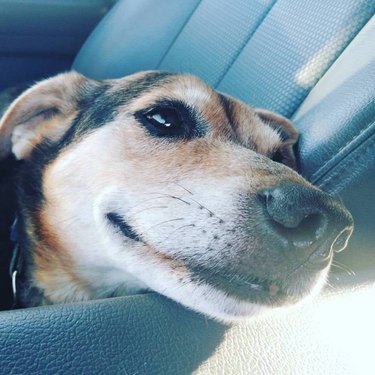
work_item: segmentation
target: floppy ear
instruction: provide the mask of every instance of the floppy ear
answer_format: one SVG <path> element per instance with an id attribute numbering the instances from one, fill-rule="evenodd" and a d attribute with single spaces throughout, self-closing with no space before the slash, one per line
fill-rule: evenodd
<path id="1" fill-rule="evenodd" d="M 79 93 L 87 79 L 81 75 L 75 72 L 68 72 L 40 82 L 35 85 L 26 91 L 13 102 L 0 120 L 0 160 L 12 152 L 19 159 L 24 159 L 28 157 L 33 149 L 45 140 L 55 141 L 59 140 L 70 126 L 77 113 Z"/>
<path id="2" fill-rule="evenodd" d="M 274 153 L 272 157 L 273 160 L 284 164 L 297 171 L 297 166 L 296 155 L 293 146 L 297 142 L 298 138 L 298 133 L 291 121 L 284 117 L 280 115 L 270 111 L 263 109 L 255 108 L 255 112 L 263 122 L 274 129 L 279 133 L 281 140 L 281 146 Z"/>

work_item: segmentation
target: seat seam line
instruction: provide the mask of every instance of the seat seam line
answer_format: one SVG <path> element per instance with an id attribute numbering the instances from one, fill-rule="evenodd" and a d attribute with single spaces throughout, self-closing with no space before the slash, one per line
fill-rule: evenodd
<path id="1" fill-rule="evenodd" d="M 370 141 L 371 142 L 369 143 L 374 142 L 375 138 L 375 136 L 374 138 L 375 133 L 371 133 L 370 135 L 354 148 L 351 150 L 346 154 L 326 171 L 320 176 L 313 178 L 313 176 L 312 175 L 309 179 L 312 183 L 317 184 L 320 180 L 324 180 L 325 176 L 330 173 L 331 170 L 337 168 L 340 164 L 345 163 L 345 159 L 350 158 L 350 154 L 354 152 L 363 146 L 366 142 Z M 334 161 L 335 157 L 331 157 L 330 161 Z M 369 125 L 374 125 L 375 123 L 375 122 L 374 122 Z"/>
<path id="2" fill-rule="evenodd" d="M 220 78 L 219 76 L 217 83 L 212 86 L 216 89 L 220 84 L 223 80 L 230 69 L 235 63 L 242 52 L 248 44 L 249 42 L 267 17 L 276 4 L 278 0 L 275 0 L 275 1 L 262 18 L 254 30 L 248 37 L 241 47 L 240 47 L 232 60 L 228 65 L 224 72 L 222 74 Z"/>
<path id="3" fill-rule="evenodd" d="M 318 175 L 326 166 L 330 161 L 334 160 L 335 157 L 342 151 L 351 144 L 355 142 L 362 134 L 370 129 L 375 123 L 373 122 L 369 122 L 366 126 L 353 136 L 343 145 L 335 152 L 335 155 L 328 158 L 324 161 L 324 164 L 319 167 L 319 169 L 314 172 L 311 176 L 311 180 L 312 180 L 317 177 L 317 173 Z M 370 105 L 375 102 L 375 98 L 368 103 L 363 110 L 364 110 Z M 344 124 L 344 128 L 345 126 L 349 121 L 345 123 Z M 359 113 L 359 111 L 356 112 Z"/>
<path id="4" fill-rule="evenodd" d="M 370 141 L 368 145 L 366 146 L 364 150 L 359 150 L 362 152 L 358 156 L 351 158 L 341 165 L 337 165 L 337 167 L 332 167 L 335 169 L 325 178 L 321 177 L 321 182 L 317 186 L 322 189 L 326 190 L 336 186 L 336 188 L 331 192 L 336 193 L 342 190 L 345 186 L 345 182 L 341 184 L 337 185 L 332 185 L 332 180 L 339 175 L 342 175 L 342 171 L 348 171 L 353 164 L 361 160 L 367 158 L 369 152 L 373 147 L 375 143 L 375 139 L 368 138 Z M 347 176 L 353 175 L 352 172 L 351 175 L 347 174 Z M 358 148 L 359 149 L 361 148 L 361 144 Z"/>
<path id="5" fill-rule="evenodd" d="M 195 13 L 198 7 L 199 7 L 203 0 L 200 0 L 196 6 L 194 8 L 189 16 L 183 24 L 178 32 L 165 52 L 156 66 L 156 69 L 159 69 L 165 58 L 173 46 L 180 35 Z"/>

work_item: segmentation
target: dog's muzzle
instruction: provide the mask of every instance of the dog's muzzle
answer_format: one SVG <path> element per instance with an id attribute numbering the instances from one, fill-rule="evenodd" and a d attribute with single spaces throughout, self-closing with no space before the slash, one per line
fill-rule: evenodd
<path id="1" fill-rule="evenodd" d="M 286 251 L 291 256 L 307 267 L 318 271 L 328 267 L 334 252 L 339 252 L 345 248 L 353 230 L 353 220 L 349 212 L 344 208 L 342 204 L 323 192 L 300 185 L 292 184 L 286 184 L 272 189 L 264 189 L 258 195 L 264 207 L 264 212 L 267 219 L 267 225 L 270 233 L 279 240 L 280 251 Z"/>
<path id="2" fill-rule="evenodd" d="M 331 263 L 334 253 L 344 249 L 353 230 L 353 220 L 350 214 L 339 201 L 316 189 L 300 184 L 284 183 L 284 184 L 258 191 L 256 197 L 251 199 L 247 210 L 249 239 L 238 244 L 235 257 L 222 266 L 198 265 L 191 267 L 198 279 L 213 285 L 227 294 L 236 297 L 240 300 L 275 306 L 296 302 L 309 295 L 325 274 Z"/>

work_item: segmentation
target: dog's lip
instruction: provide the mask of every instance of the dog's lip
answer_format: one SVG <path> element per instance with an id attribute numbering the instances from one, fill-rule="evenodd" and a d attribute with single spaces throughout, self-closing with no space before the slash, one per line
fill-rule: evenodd
<path id="1" fill-rule="evenodd" d="M 142 242 L 141 238 L 140 237 L 134 230 L 125 220 L 122 216 L 118 214 L 113 212 L 108 212 L 106 216 L 109 222 L 114 226 L 120 230 L 123 235 L 135 241 Z"/>
<path id="2" fill-rule="evenodd" d="M 235 294 L 239 299 L 264 304 L 269 304 L 276 305 L 283 304 L 283 302 L 287 297 L 281 286 L 281 283 L 272 280 L 253 278 L 249 281 L 243 280 L 240 277 L 237 281 L 232 277 L 229 281 L 231 287 L 235 288 Z"/>
<path id="3" fill-rule="evenodd" d="M 190 266 L 189 268 L 194 274 L 194 278 L 199 282 L 204 282 L 211 286 L 220 290 L 229 296 L 236 298 L 239 300 L 266 305 L 272 305 L 276 306 L 285 304 L 289 302 L 293 302 L 294 297 L 287 294 L 283 288 L 283 283 L 279 282 L 279 281 L 266 278 L 260 278 L 253 276 L 247 276 L 245 277 L 234 273 L 228 274 L 225 271 L 221 272 L 211 270 L 201 266 L 196 266 L 193 271 Z"/>

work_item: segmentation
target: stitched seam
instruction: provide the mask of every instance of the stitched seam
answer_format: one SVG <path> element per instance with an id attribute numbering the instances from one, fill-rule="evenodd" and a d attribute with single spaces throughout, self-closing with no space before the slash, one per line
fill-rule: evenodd
<path id="1" fill-rule="evenodd" d="M 375 143 L 375 138 L 363 149 L 365 150 L 356 150 L 361 152 L 359 155 L 352 158 L 351 159 L 351 160 L 346 162 L 341 165 L 331 174 L 327 178 L 323 180 L 321 184 L 319 184 L 320 187 L 329 186 L 329 185 L 332 180 L 333 179 L 339 175 L 343 175 L 342 174 L 343 171 L 347 171 L 349 170 L 347 169 L 360 160 L 363 160 L 367 156 L 369 151 Z M 341 186 L 340 184 L 339 187 Z"/>
<path id="2" fill-rule="evenodd" d="M 159 69 L 165 58 L 171 49 L 182 32 L 183 31 L 190 20 L 195 13 L 197 9 L 202 2 L 202 0 L 200 0 L 196 6 L 194 8 L 189 16 L 183 24 L 173 40 L 169 46 L 166 51 L 161 58 L 158 64 L 157 65 L 156 69 Z"/>
<path id="3" fill-rule="evenodd" d="M 364 132 L 368 131 L 368 129 L 375 123 L 371 122 L 373 123 L 369 123 L 367 127 L 363 128 L 360 132 L 356 134 L 337 150 L 333 156 L 326 160 L 322 166 L 316 171 L 311 175 L 310 180 L 314 180 L 319 174 L 330 162 L 336 158 L 338 154 L 342 152 L 344 148 L 345 148 L 356 141 Z M 375 98 L 369 103 L 369 105 L 374 102 L 375 102 Z M 342 126 L 344 127 L 350 122 L 348 121 Z M 368 105 L 363 109 L 364 111 L 368 106 Z M 360 112 L 358 110 L 358 112 L 356 114 Z"/>
<path id="4" fill-rule="evenodd" d="M 353 181 L 353 177 L 351 179 L 349 173 L 345 175 L 345 171 L 349 168 L 354 168 L 354 165 L 364 159 L 362 156 L 367 156 L 369 153 L 369 149 L 373 147 L 374 141 L 373 144 L 364 150 L 362 155 L 360 157 L 356 158 L 351 162 L 346 164 L 344 168 L 340 169 L 331 176 L 323 183 L 317 186 L 321 189 L 331 194 L 337 194 L 343 190 L 349 183 Z M 337 185 L 332 184 L 332 178 L 339 178 L 342 182 L 341 184 Z M 358 172 L 357 174 L 354 176 L 358 176 Z"/>
<path id="5" fill-rule="evenodd" d="M 212 87 L 217 88 L 223 80 L 230 69 L 234 64 L 237 60 L 239 56 L 248 44 L 250 40 L 254 35 L 267 17 L 272 9 L 273 9 L 277 2 L 277 0 L 275 0 L 275 1 L 261 19 L 256 27 L 253 32 L 249 34 L 248 38 L 244 41 L 243 45 L 239 48 L 237 52 L 234 56 L 232 60 L 228 65 L 226 69 L 218 79 L 214 86 Z"/>
<path id="6" fill-rule="evenodd" d="M 311 174 L 310 180 L 313 181 L 316 177 L 318 181 L 319 180 L 319 176 L 317 176 L 329 163 L 335 159 L 340 152 L 350 144 L 355 143 L 355 142 L 364 132 L 368 130 L 370 126 L 374 124 L 375 123 L 370 123 L 369 126 L 363 129 L 356 135 L 351 139 L 335 153 L 335 155 L 330 158 L 312 175 Z"/>
<path id="7" fill-rule="evenodd" d="M 360 146 L 357 150 L 362 152 L 356 157 L 354 157 L 349 161 L 340 166 L 329 176 L 319 184 L 317 185 L 322 189 L 326 189 L 330 187 L 330 183 L 333 179 L 339 175 L 342 177 L 342 172 L 348 171 L 350 167 L 351 167 L 357 162 L 366 158 L 370 150 L 372 150 L 372 149 L 375 144 L 375 138 L 371 140 L 370 141 L 370 142 L 366 147 L 364 150 L 359 150 Z M 336 191 L 338 190 L 342 190 L 345 184 L 341 184 L 341 185 L 336 186 Z M 351 168 L 350 171 L 352 171 Z"/>

